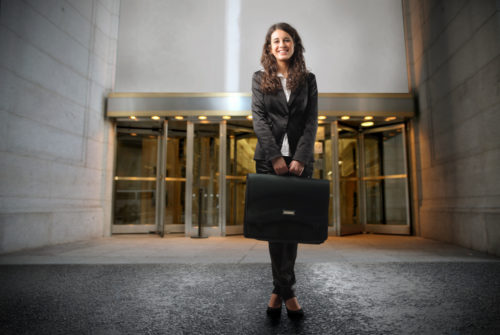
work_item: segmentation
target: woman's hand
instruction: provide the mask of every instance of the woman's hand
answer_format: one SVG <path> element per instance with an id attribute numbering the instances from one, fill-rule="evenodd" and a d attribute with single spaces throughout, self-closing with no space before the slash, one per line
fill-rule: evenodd
<path id="1" fill-rule="evenodd" d="M 292 160 L 289 167 L 289 172 L 298 176 L 299 176 L 303 173 L 304 167 L 304 163 L 301 162 L 296 160 Z"/>
<path id="2" fill-rule="evenodd" d="M 277 175 L 282 175 L 287 173 L 288 172 L 288 168 L 285 161 L 283 157 L 278 157 L 272 160 L 273 169 Z"/>

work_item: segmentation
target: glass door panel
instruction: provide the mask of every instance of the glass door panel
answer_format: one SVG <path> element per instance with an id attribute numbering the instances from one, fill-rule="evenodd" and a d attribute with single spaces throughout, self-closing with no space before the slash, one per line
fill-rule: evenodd
<path id="1" fill-rule="evenodd" d="M 185 195 L 186 173 L 186 122 L 173 121 L 169 121 L 168 126 L 167 148 L 166 171 L 166 179 L 165 220 L 164 224 L 166 233 L 184 233 L 185 229 Z"/>
<path id="2" fill-rule="evenodd" d="M 114 192 L 114 220 L 112 228 L 112 233 L 144 233 L 156 231 L 156 194 L 157 180 L 158 134 L 143 132 L 122 131 L 118 128 L 117 135 L 117 144 Z"/>
<path id="3" fill-rule="evenodd" d="M 340 218 L 340 234 L 343 235 L 363 232 L 363 227 L 360 218 L 359 193 L 360 195 L 359 172 L 359 134 L 355 129 L 342 125 L 338 125 L 338 164 L 339 176 Z"/>
<path id="4" fill-rule="evenodd" d="M 318 127 L 314 149 L 314 169 L 312 178 L 329 180 L 330 184 L 330 200 L 333 199 L 334 192 L 332 162 L 332 150 L 331 127 L 330 123 L 326 123 L 324 124 L 319 124 Z M 333 214 L 333 208 L 332 201 L 330 201 L 329 208 L 329 231 L 333 230 L 334 221 Z"/>
<path id="5" fill-rule="evenodd" d="M 220 235 L 219 210 L 219 124 L 203 124 L 194 124 L 193 184 L 192 189 L 192 234 L 198 234 L 199 224 L 201 220 L 202 235 Z M 199 189 L 201 189 L 201 203 L 199 196 Z"/>
<path id="6" fill-rule="evenodd" d="M 388 127 L 376 128 L 365 131 L 363 135 L 364 172 L 363 183 L 365 191 L 366 231 L 396 234 L 409 234 L 409 208 L 404 129 L 404 124 Z"/>
<path id="7" fill-rule="evenodd" d="M 226 235 L 239 234 L 243 234 L 243 226 L 245 201 L 246 179 L 247 174 L 256 172 L 253 158 L 257 141 L 250 121 L 232 121 L 227 123 L 227 136 L 226 187 Z"/>

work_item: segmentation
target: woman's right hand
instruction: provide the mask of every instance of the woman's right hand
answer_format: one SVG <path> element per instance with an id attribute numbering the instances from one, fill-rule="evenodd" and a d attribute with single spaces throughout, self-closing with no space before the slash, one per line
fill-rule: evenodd
<path id="1" fill-rule="evenodd" d="M 288 167 L 283 157 L 278 157 L 274 159 L 273 158 L 272 163 L 273 167 L 276 174 L 278 175 L 282 175 L 288 173 Z"/>

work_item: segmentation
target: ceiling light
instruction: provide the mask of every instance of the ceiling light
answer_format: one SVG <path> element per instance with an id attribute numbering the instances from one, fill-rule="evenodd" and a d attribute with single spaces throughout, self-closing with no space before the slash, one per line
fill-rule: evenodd
<path id="1" fill-rule="evenodd" d="M 365 115 L 364 120 L 373 120 L 373 116 L 366 116 Z"/>
<path id="2" fill-rule="evenodd" d="M 361 125 L 361 126 L 365 127 L 369 127 L 374 125 L 374 122 L 370 121 L 366 122 L 362 122 Z"/>
<path id="3" fill-rule="evenodd" d="M 328 118 L 325 116 L 318 116 L 319 121 L 320 120 L 324 120 Z"/>
<path id="4" fill-rule="evenodd" d="M 151 119 L 155 120 L 159 120 L 161 118 L 158 116 L 152 116 Z"/>
<path id="5" fill-rule="evenodd" d="M 396 117 L 394 116 L 389 116 L 391 117 L 386 117 L 385 120 L 386 122 L 396 120 Z"/>
<path id="6" fill-rule="evenodd" d="M 136 116 L 129 116 L 129 119 L 133 120 L 137 120 Z"/>
<path id="7" fill-rule="evenodd" d="M 350 118 L 350 116 L 341 116 L 341 120 L 349 120 Z"/>
<path id="8" fill-rule="evenodd" d="M 223 115 L 222 119 L 227 120 L 231 119 L 231 116 L 226 116 L 228 115 L 224 116 Z"/>
<path id="9" fill-rule="evenodd" d="M 246 118 L 249 120 L 252 120 L 252 115 L 248 115 Z"/>
<path id="10" fill-rule="evenodd" d="M 135 133 L 130 133 L 131 136 L 137 136 L 137 134 Z"/>
<path id="11" fill-rule="evenodd" d="M 178 120 L 182 120 L 185 118 L 182 116 L 175 116 L 175 119 Z"/>
<path id="12" fill-rule="evenodd" d="M 205 116 L 201 115 L 197 117 L 199 118 L 198 119 L 202 120 L 206 120 L 208 118 Z"/>

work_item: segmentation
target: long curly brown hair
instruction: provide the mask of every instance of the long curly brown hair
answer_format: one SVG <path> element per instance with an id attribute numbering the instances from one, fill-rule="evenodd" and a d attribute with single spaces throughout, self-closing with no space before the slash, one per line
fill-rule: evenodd
<path id="1" fill-rule="evenodd" d="M 294 52 L 289 61 L 287 84 L 287 88 L 293 91 L 302 84 L 306 77 L 307 71 L 303 54 L 305 50 L 298 32 L 292 26 L 287 23 L 282 22 L 274 24 L 268 29 L 263 47 L 261 58 L 261 63 L 264 68 L 264 72 L 261 83 L 261 88 L 264 93 L 275 93 L 282 88 L 281 83 L 277 75 L 278 67 L 276 59 L 271 51 L 271 36 L 273 32 L 279 29 L 288 33 L 292 38 L 294 45 Z"/>

